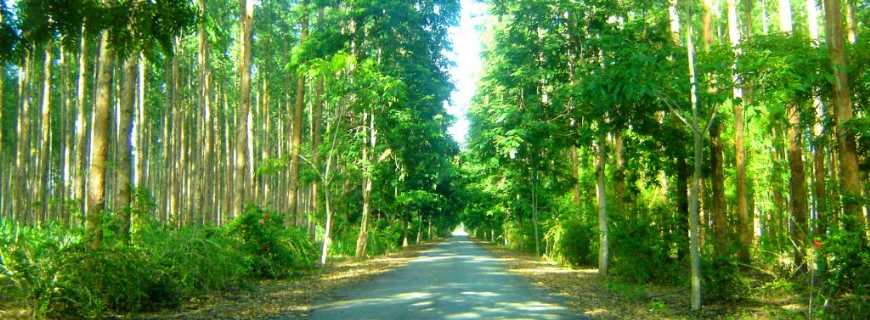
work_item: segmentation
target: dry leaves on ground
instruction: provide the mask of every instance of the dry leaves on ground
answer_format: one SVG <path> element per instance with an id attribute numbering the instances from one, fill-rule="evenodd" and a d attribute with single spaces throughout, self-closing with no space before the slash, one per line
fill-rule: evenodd
<path id="1" fill-rule="evenodd" d="M 775 301 L 753 297 L 736 304 L 721 304 L 713 303 L 704 306 L 701 312 L 695 313 L 690 311 L 687 288 L 679 288 L 666 286 L 623 284 L 616 282 L 606 283 L 594 268 L 573 268 L 558 265 L 530 254 L 519 252 L 486 242 L 477 242 L 490 252 L 502 259 L 510 271 L 527 278 L 534 284 L 566 297 L 568 307 L 593 319 L 789 319 L 800 318 L 801 314 L 789 309 L 793 302 Z"/>
<path id="2" fill-rule="evenodd" d="M 263 281 L 257 284 L 250 290 L 240 290 L 213 295 L 187 303 L 179 310 L 170 310 L 157 313 L 136 315 L 132 318 L 139 319 L 161 320 L 180 319 L 305 319 L 315 300 L 329 295 L 335 290 L 364 281 L 404 265 L 411 261 L 419 252 L 432 247 L 436 243 L 427 243 L 407 248 L 404 250 L 383 256 L 366 259 L 344 259 L 331 261 L 325 268 L 319 269 L 301 277 L 289 280 Z"/>

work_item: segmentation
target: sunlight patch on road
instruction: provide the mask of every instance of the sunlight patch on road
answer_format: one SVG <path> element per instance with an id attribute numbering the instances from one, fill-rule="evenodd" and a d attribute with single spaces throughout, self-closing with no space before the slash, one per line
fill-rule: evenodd
<path id="1" fill-rule="evenodd" d="M 492 292 L 486 291 L 465 291 L 460 293 L 463 295 L 468 295 L 484 297 L 495 297 L 500 295 L 500 294 Z"/>

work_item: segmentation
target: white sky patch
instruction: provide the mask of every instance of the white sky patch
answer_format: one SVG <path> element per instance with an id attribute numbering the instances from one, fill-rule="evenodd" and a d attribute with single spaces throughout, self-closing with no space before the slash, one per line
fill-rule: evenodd
<path id="1" fill-rule="evenodd" d="M 451 101 L 447 107 L 447 111 L 456 118 L 456 122 L 449 128 L 449 132 L 460 145 L 464 148 L 470 123 L 466 116 L 473 96 L 475 95 L 482 68 L 481 55 L 481 27 L 485 21 L 488 14 L 486 4 L 475 0 L 461 0 L 462 13 L 459 25 L 450 29 L 450 36 L 453 43 L 454 50 L 447 55 L 455 62 L 455 66 L 451 68 L 450 72 L 455 88 L 451 96 Z"/>

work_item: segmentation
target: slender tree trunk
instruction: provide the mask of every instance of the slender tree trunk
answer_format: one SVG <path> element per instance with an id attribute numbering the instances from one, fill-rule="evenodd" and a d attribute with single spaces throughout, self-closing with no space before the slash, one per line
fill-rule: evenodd
<path id="1" fill-rule="evenodd" d="M 853 44 L 857 42 L 857 35 L 858 25 L 857 27 L 858 20 L 856 14 L 856 8 L 853 0 L 846 0 L 845 8 L 846 12 L 846 20 L 847 36 L 849 43 Z"/>
<path id="2" fill-rule="evenodd" d="M 803 147 L 799 112 L 797 106 L 793 106 L 788 109 L 789 126 L 788 130 L 790 179 L 789 185 L 790 205 L 794 226 L 791 230 L 791 237 L 793 242 L 795 264 L 803 270 L 807 267 L 803 265 L 804 259 L 804 251 L 806 246 L 807 232 L 807 198 L 806 183 L 803 160 Z"/>
<path id="3" fill-rule="evenodd" d="M 26 223 L 27 212 L 29 211 L 27 196 L 30 192 L 27 183 L 29 163 L 31 158 L 30 153 L 30 96 L 29 87 L 30 69 L 32 66 L 31 52 L 24 52 L 22 66 L 19 70 L 19 95 L 20 107 L 17 126 L 16 157 L 15 195 L 14 198 L 13 214 L 20 217 L 23 215 Z"/>
<path id="4" fill-rule="evenodd" d="M 702 133 L 699 124 L 700 115 L 698 99 L 698 91 L 694 64 L 695 64 L 693 37 L 693 29 L 692 24 L 688 24 L 688 29 L 686 38 L 688 57 L 689 72 L 691 84 L 692 119 L 694 150 L 694 170 L 689 197 L 689 222 L 691 285 L 691 306 L 692 310 L 699 310 L 701 306 L 701 281 L 700 258 L 699 221 L 699 199 L 702 161 Z"/>
<path id="5" fill-rule="evenodd" d="M 130 54 L 124 62 L 123 78 L 120 101 L 120 124 L 119 131 L 121 138 L 118 142 L 117 146 L 120 150 L 116 165 L 117 169 L 118 185 L 115 197 L 115 208 L 120 218 L 120 237 L 125 242 L 129 242 L 131 221 L 131 190 L 136 186 L 132 186 L 134 173 L 135 146 L 133 130 L 135 124 L 134 111 L 135 95 L 137 76 L 137 54 Z"/>
<path id="6" fill-rule="evenodd" d="M 618 215 L 627 215 L 625 201 L 626 203 L 625 194 L 625 161 L 624 156 L 622 132 L 618 129 L 614 134 L 614 149 L 615 163 L 616 165 L 613 176 L 614 190 L 614 200 L 613 204 L 614 212 Z"/>
<path id="7" fill-rule="evenodd" d="M 842 25 L 841 6 L 840 0 L 825 0 L 826 24 L 829 31 L 827 35 L 828 50 L 834 75 L 833 98 L 834 115 L 837 144 L 839 155 L 839 169 L 840 187 L 843 200 L 843 214 L 855 220 L 847 224 L 848 229 L 861 230 L 866 226 L 865 218 L 859 201 L 862 191 L 862 181 L 861 172 L 858 166 L 858 156 L 855 132 L 846 129 L 845 124 L 851 120 L 853 116 L 848 76 L 845 69 L 848 64 L 845 57 Z"/>
<path id="8" fill-rule="evenodd" d="M 716 250 L 716 254 L 721 257 L 727 256 L 728 242 L 728 232 L 727 219 L 725 211 L 723 158 L 722 153 L 723 149 L 720 134 L 720 125 L 718 119 L 713 119 L 714 123 L 710 129 L 711 151 L 710 165 L 712 170 L 711 184 L 712 190 L 711 212 L 715 237 L 714 245 Z"/>
<path id="9" fill-rule="evenodd" d="M 324 80 L 323 76 L 320 76 L 317 81 L 315 92 L 315 99 L 311 113 L 311 139 L 312 165 L 316 171 L 321 170 L 320 157 L 321 129 L 323 102 Z M 311 187 L 312 199 L 312 205 L 315 217 L 319 211 L 319 184 L 316 178 L 312 183 Z M 318 12 L 318 22 L 319 28 L 324 28 L 324 10 L 321 6 Z"/>
<path id="10" fill-rule="evenodd" d="M 367 235 L 367 227 L 370 208 L 370 198 L 372 187 L 372 178 L 375 155 L 374 157 L 376 139 L 375 124 L 373 109 L 370 113 L 364 117 L 364 121 L 368 120 L 369 129 L 368 129 L 370 137 L 364 138 L 363 145 L 362 156 L 365 169 L 363 180 L 363 209 L 359 234 L 356 245 L 356 257 L 363 257 L 366 255 Z"/>
<path id="11" fill-rule="evenodd" d="M 290 158 L 290 187 L 289 194 L 290 194 L 288 211 L 291 219 L 294 219 L 298 224 L 299 216 L 297 200 L 299 188 L 299 174 L 300 156 L 302 140 L 302 130 L 305 89 L 305 75 L 300 71 L 297 76 L 295 100 L 293 114 L 292 142 Z M 300 45 L 304 43 L 308 34 L 308 24 L 307 13 L 301 19 L 301 26 Z M 305 5 L 305 0 L 300 5 Z"/>
<path id="12" fill-rule="evenodd" d="M 826 235 L 827 222 L 829 215 L 827 204 L 827 199 L 825 169 L 825 141 L 826 133 L 824 127 L 824 120 L 825 114 L 824 107 L 818 94 L 819 90 L 814 88 L 813 106 L 816 111 L 817 120 L 814 126 L 813 135 L 813 188 L 815 215 L 817 221 L 815 231 L 822 236 Z M 806 0 L 806 10 L 808 30 L 810 35 L 811 45 L 815 46 L 820 37 L 818 25 L 818 9 L 816 0 Z"/>
<path id="13" fill-rule="evenodd" d="M 789 186 L 791 218 L 794 225 L 790 232 L 794 254 L 795 265 L 799 266 L 802 270 L 806 270 L 804 263 L 804 253 L 807 235 L 807 197 L 805 173 L 804 174 L 803 152 L 802 127 L 800 121 L 800 113 L 796 104 L 787 107 L 788 126 L 787 133 L 789 144 L 788 152 L 790 173 Z M 779 0 L 780 31 L 791 35 L 793 30 L 790 0 Z"/>
<path id="14" fill-rule="evenodd" d="M 102 222 L 103 212 L 106 208 L 105 199 L 106 162 L 108 152 L 108 143 L 110 132 L 110 118 L 112 83 L 112 73 L 114 53 L 109 47 L 109 35 L 107 31 L 102 31 L 100 40 L 99 69 L 96 90 L 97 96 L 94 109 L 93 134 L 89 175 L 88 213 L 86 227 L 87 242 L 90 249 L 97 249 L 102 243 Z"/>
<path id="15" fill-rule="evenodd" d="M 606 147 L 606 139 L 604 133 L 599 133 L 597 144 L 597 158 L 596 165 L 597 187 L 598 211 L 599 236 L 598 271 L 599 275 L 604 276 L 608 276 L 609 254 L 609 240 L 606 191 L 605 184 Z"/>
<path id="16" fill-rule="evenodd" d="M 537 189 L 538 177 L 538 173 L 536 169 L 532 169 L 532 177 L 533 181 L 531 182 L 532 194 L 532 216 L 533 228 L 535 240 L 535 248 L 536 256 L 541 256 L 541 251 L 539 230 L 538 207 L 538 198 Z M 429 220 L 430 224 L 430 240 L 431 238 L 431 216 Z"/>
<path id="17" fill-rule="evenodd" d="M 136 133 L 138 137 L 137 148 L 135 163 L 136 162 L 134 184 L 141 187 L 148 187 L 147 171 L 148 165 L 144 160 L 149 158 L 145 155 L 150 153 L 148 146 L 148 139 L 150 132 L 146 127 L 146 109 L 145 105 L 146 65 L 145 54 L 140 52 L 138 63 L 138 89 L 136 119 Z"/>
<path id="18" fill-rule="evenodd" d="M 69 226 L 69 210 L 67 210 L 67 201 L 69 193 L 70 161 L 70 152 L 72 141 L 72 135 L 66 133 L 70 132 L 70 119 L 69 117 L 72 112 L 71 98 L 69 92 L 69 70 L 68 55 L 63 46 L 60 46 L 60 57 L 59 64 L 61 73 L 60 82 L 61 111 L 60 115 L 61 131 L 60 158 L 60 163 L 59 167 L 61 171 L 56 183 L 58 192 L 58 205 L 56 209 L 56 215 L 61 218 L 61 223 L 65 226 Z M 0 215 L 2 215 L 2 206 L 0 206 Z M 2 82 L 0 82 L 0 90 L 2 90 Z M 3 105 L 0 105 L 1 110 Z M 0 137 L 1 142 L 3 137 Z"/>
<path id="19" fill-rule="evenodd" d="M 234 211 L 236 215 L 240 215 L 243 209 L 243 205 L 248 199 L 248 193 L 247 189 L 253 186 L 252 178 L 249 174 L 247 158 L 249 152 L 248 147 L 248 122 L 251 100 L 251 83 L 252 37 L 254 5 L 254 0 L 240 0 L 240 7 L 242 19 L 241 23 L 240 44 L 241 49 L 240 70 L 241 74 L 240 79 L 240 103 L 238 119 L 239 125 L 237 129 L 236 154 L 235 160 L 236 176 L 234 196 Z"/>
<path id="20" fill-rule="evenodd" d="M 85 120 L 86 112 L 85 108 L 87 92 L 87 60 L 89 52 L 86 29 L 83 25 L 82 30 L 82 36 L 80 40 L 80 47 L 78 67 L 76 101 L 77 114 L 76 114 L 75 137 L 75 162 L 74 167 L 76 171 L 73 181 L 74 188 L 76 188 L 75 198 L 80 199 L 81 203 L 82 213 L 86 215 L 86 202 L 85 198 L 86 182 L 85 176 L 86 172 L 85 167 L 86 159 L 88 155 L 86 145 L 86 124 Z"/>
<path id="21" fill-rule="evenodd" d="M 204 155 L 201 160 L 199 167 L 201 171 L 197 179 L 200 183 L 200 190 L 199 209 L 206 218 L 204 219 L 206 223 L 214 223 L 213 217 L 214 207 L 211 201 L 210 196 L 212 188 L 213 175 L 211 173 L 214 167 L 213 158 L 214 148 L 212 138 L 212 131 L 210 125 L 211 121 L 210 98 L 211 91 L 209 79 L 209 55 L 208 40 L 206 31 L 207 17 L 207 9 L 206 0 L 198 0 L 201 19 L 198 25 L 199 49 L 199 57 L 198 55 L 200 94 L 199 99 L 200 109 L 202 113 L 202 124 L 199 129 L 203 139 Z"/>
<path id="22" fill-rule="evenodd" d="M 578 168 L 579 168 L 578 148 L 576 146 L 572 146 L 570 152 L 571 168 L 571 172 L 572 176 L 575 180 L 572 187 L 572 199 L 574 204 L 579 208 L 581 207 L 581 193 Z"/>
<path id="23" fill-rule="evenodd" d="M 737 203 L 736 212 L 738 220 L 738 237 L 740 244 L 737 257 L 746 264 L 750 261 L 750 254 L 749 250 L 753 241 L 753 219 L 748 208 L 748 199 L 746 177 L 746 153 L 744 139 L 745 123 L 743 99 L 743 89 L 740 75 L 737 72 L 736 64 L 732 66 L 733 71 L 732 78 L 734 82 L 733 94 L 734 100 L 733 110 L 735 119 L 735 147 L 736 169 L 736 189 Z M 739 46 L 741 42 L 740 26 L 738 20 L 736 0 L 728 0 L 728 22 L 730 43 L 737 56 L 741 54 Z M 751 0 L 747 0 L 744 4 L 746 12 L 747 39 L 751 30 Z"/>
<path id="24" fill-rule="evenodd" d="M 40 107 L 40 124 L 41 128 L 38 143 L 40 147 L 40 153 L 37 158 L 39 170 L 41 177 L 39 192 L 41 205 L 41 212 L 39 222 L 46 222 L 48 218 L 50 191 L 50 178 L 51 148 L 50 125 L 51 97 L 51 89 L 52 48 L 51 41 L 45 44 L 44 52 L 43 71 L 43 80 Z"/>

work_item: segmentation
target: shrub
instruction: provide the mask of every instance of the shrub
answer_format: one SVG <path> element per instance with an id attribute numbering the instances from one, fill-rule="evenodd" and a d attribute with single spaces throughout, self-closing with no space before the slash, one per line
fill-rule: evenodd
<path id="1" fill-rule="evenodd" d="M 824 284 L 823 294 L 834 299 L 834 308 L 830 311 L 834 317 L 840 316 L 846 318 L 850 315 L 867 314 L 870 310 L 870 258 L 870 247 L 864 239 L 862 231 L 855 232 L 838 229 L 830 231 L 827 239 L 821 245 L 821 254 L 827 258 L 827 272 L 822 273 Z"/>
<path id="2" fill-rule="evenodd" d="M 724 257 L 709 257 L 705 255 L 702 260 L 702 270 L 707 270 L 707 272 L 702 272 L 703 280 L 703 294 L 705 298 L 717 301 L 721 300 L 730 301 L 736 301 L 747 295 L 749 290 L 749 283 L 739 276 L 740 272 L 740 268 L 735 257 L 731 255 Z"/>
<path id="3" fill-rule="evenodd" d="M 545 236 L 545 241 L 552 246 L 549 255 L 552 259 L 565 263 L 575 265 L 590 265 L 594 264 L 597 258 L 597 253 L 593 245 L 596 235 L 590 226 L 575 217 L 570 217 L 557 220 L 554 225 L 550 227 Z"/>
<path id="4" fill-rule="evenodd" d="M 241 240 L 241 249 L 244 253 L 254 276 L 268 278 L 283 278 L 292 275 L 299 270 L 311 268 L 316 258 L 316 249 L 304 231 L 296 228 L 286 228 L 283 223 L 283 215 L 272 212 L 262 210 L 256 207 L 248 207 L 243 214 L 229 225 L 229 232 Z"/>
<path id="5" fill-rule="evenodd" d="M 612 225 L 616 226 L 610 228 L 611 272 L 615 275 L 627 281 L 638 283 L 644 283 L 656 281 L 672 283 L 679 280 L 681 266 L 668 255 L 670 246 L 666 239 L 661 236 L 659 229 L 650 227 L 651 223 L 642 213 L 630 219 L 620 216 L 612 216 Z"/>
<path id="6" fill-rule="evenodd" d="M 157 224 L 149 224 L 141 229 L 136 238 L 136 245 L 141 246 L 153 264 L 154 269 L 151 275 L 152 280 L 147 288 L 149 296 L 165 298 L 151 300 L 146 309 L 177 306 L 182 298 L 198 295 L 211 291 L 220 290 L 241 285 L 249 276 L 249 267 L 240 249 L 241 243 L 236 239 L 231 237 L 222 229 L 211 227 L 188 227 L 176 231 Z"/>

